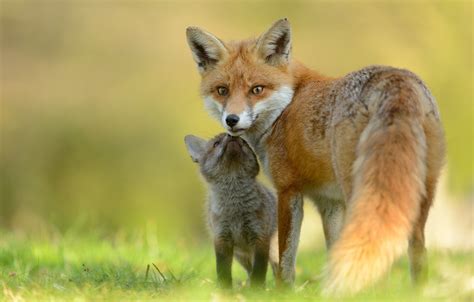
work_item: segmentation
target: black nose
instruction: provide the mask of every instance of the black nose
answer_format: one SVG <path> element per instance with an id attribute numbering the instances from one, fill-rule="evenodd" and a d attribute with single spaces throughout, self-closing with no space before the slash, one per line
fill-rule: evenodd
<path id="1" fill-rule="evenodd" d="M 239 118 L 238 116 L 234 114 L 231 114 L 226 117 L 226 122 L 229 127 L 233 127 L 234 126 L 239 122 Z"/>

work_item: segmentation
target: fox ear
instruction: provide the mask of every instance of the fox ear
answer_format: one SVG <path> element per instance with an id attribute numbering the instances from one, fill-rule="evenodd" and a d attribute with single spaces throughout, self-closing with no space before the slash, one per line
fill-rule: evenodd
<path id="1" fill-rule="evenodd" d="M 206 149 L 207 142 L 204 139 L 197 137 L 193 135 L 187 135 L 184 140 L 189 154 L 190 154 L 191 158 L 194 162 L 199 162 L 204 154 Z"/>
<path id="2" fill-rule="evenodd" d="M 291 30 L 289 21 L 285 18 L 277 21 L 272 25 L 270 29 L 260 36 L 257 42 L 257 49 L 261 57 L 268 63 L 276 66 L 286 64 L 289 62 L 291 50 Z"/>
<path id="3" fill-rule="evenodd" d="M 207 70 L 214 65 L 223 58 L 227 51 L 223 42 L 213 35 L 199 28 L 195 27 L 188 27 L 186 31 L 187 39 L 189 46 L 191 49 L 195 62 L 197 63 L 199 72 L 201 73 Z"/>

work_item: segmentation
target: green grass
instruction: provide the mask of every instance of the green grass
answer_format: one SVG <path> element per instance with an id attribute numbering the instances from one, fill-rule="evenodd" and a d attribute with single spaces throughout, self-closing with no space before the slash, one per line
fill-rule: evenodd
<path id="1" fill-rule="evenodd" d="M 111 235 L 66 233 L 33 238 L 24 235 L 5 232 L 0 232 L 0 298 L 14 301 L 29 300 L 146 300 L 150 299 L 176 301 L 203 300 L 322 300 L 319 294 L 318 277 L 325 262 L 326 254 L 324 250 L 302 251 L 299 255 L 297 269 L 297 280 L 295 290 L 282 292 L 274 289 L 274 281 L 270 273 L 266 290 L 252 291 L 243 286 L 245 275 L 238 265 L 234 266 L 234 290 L 225 292 L 215 289 L 214 259 L 211 244 L 190 244 L 183 241 L 169 241 L 161 244 L 151 234 L 121 232 Z M 473 300 L 473 267 L 472 254 L 467 252 L 431 251 L 429 257 L 430 269 L 428 282 L 424 287 L 416 290 L 410 284 L 406 257 L 396 263 L 390 274 L 373 288 L 352 299 L 361 301 L 372 300 L 413 301 L 436 299 L 461 300 Z"/>

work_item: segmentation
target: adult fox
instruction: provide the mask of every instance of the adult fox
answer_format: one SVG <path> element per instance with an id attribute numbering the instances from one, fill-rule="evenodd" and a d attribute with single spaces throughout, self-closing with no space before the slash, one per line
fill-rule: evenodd
<path id="1" fill-rule="evenodd" d="M 444 135 L 436 103 L 425 85 L 415 74 L 405 70 L 381 66 L 371 66 L 338 78 L 326 77 L 291 59 L 291 31 L 288 19 L 281 19 L 273 24 L 270 29 L 257 38 L 234 42 L 224 42 L 206 31 L 193 27 L 187 28 L 187 39 L 202 78 L 201 92 L 207 108 L 222 124 L 229 134 L 243 137 L 252 146 L 274 184 L 278 194 L 278 222 L 280 263 L 278 276 L 281 281 L 292 284 L 295 278 L 295 263 L 303 212 L 303 195 L 308 196 L 316 203 L 322 218 L 329 258 L 325 272 L 324 292 L 328 294 L 355 293 L 373 283 L 387 271 L 409 241 L 408 250 L 412 276 L 415 281 L 420 278 L 425 258 L 424 227 L 433 198 L 437 181 L 444 159 Z"/>

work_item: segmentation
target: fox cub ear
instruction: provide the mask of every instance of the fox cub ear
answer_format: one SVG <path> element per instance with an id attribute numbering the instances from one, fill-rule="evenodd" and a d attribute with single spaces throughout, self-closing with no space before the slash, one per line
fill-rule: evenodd
<path id="1" fill-rule="evenodd" d="M 277 21 L 272 25 L 270 29 L 260 36 L 257 42 L 257 49 L 261 57 L 268 63 L 275 66 L 287 64 L 289 62 L 291 50 L 291 30 L 289 21 L 285 18 Z"/>
<path id="2" fill-rule="evenodd" d="M 184 140 L 189 154 L 194 162 L 199 162 L 204 154 L 205 154 L 207 142 L 203 139 L 200 138 L 193 135 L 187 135 Z"/>
<path id="3" fill-rule="evenodd" d="M 197 63 L 199 72 L 201 73 L 207 70 L 214 65 L 223 58 L 227 51 L 223 42 L 213 35 L 199 28 L 195 27 L 188 27 L 186 31 L 187 39 L 188 44 L 191 49 L 195 62 Z"/>

